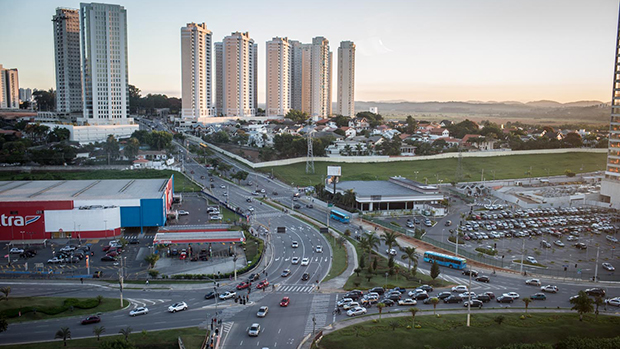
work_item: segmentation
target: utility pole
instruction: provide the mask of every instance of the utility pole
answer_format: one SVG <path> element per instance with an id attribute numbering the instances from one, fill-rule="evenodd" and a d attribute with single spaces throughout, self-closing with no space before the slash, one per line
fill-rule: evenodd
<path id="1" fill-rule="evenodd" d="M 469 278 L 468 295 L 468 299 L 467 320 L 467 327 L 470 327 L 471 306 L 471 293 L 472 275 L 472 271 L 470 268 Z"/>
<path id="2" fill-rule="evenodd" d="M 123 260 L 122 258 L 120 259 L 121 263 L 120 268 L 118 272 L 119 276 L 120 295 L 120 303 L 121 309 L 123 306 L 123 272 L 122 274 L 123 267 Z"/>
<path id="3" fill-rule="evenodd" d="M 237 273 L 236 264 L 237 258 L 237 254 L 235 253 L 233 257 L 234 267 L 234 280 L 237 281 Z"/>
<path id="4" fill-rule="evenodd" d="M 524 249 L 525 239 L 522 239 L 522 255 L 520 267 L 520 274 L 524 273 L 523 272 L 524 258 L 524 254 L 525 250 Z"/>
<path id="5" fill-rule="evenodd" d="M 594 281 L 596 282 L 598 279 L 598 267 L 599 257 L 600 247 L 597 247 L 597 251 L 595 267 Z"/>

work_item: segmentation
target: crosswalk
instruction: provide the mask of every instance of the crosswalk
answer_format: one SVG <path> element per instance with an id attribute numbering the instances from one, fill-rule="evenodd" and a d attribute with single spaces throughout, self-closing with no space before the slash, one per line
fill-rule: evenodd
<path id="1" fill-rule="evenodd" d="M 130 235 L 123 235 L 123 239 L 124 237 L 126 240 L 135 239 L 152 240 L 154 239 L 154 235 L 152 234 L 146 234 L 142 236 L 139 235 L 141 234 L 134 234 Z"/>
<path id="2" fill-rule="evenodd" d="M 294 284 L 290 285 L 280 285 L 276 290 L 277 292 L 288 293 L 310 293 L 314 290 L 315 286 L 314 285 L 302 284 Z"/>
<path id="3" fill-rule="evenodd" d="M 164 303 L 169 302 L 171 302 L 171 299 L 154 299 L 134 298 L 127 298 L 128 301 L 136 307 L 146 306 Z"/>
<path id="4" fill-rule="evenodd" d="M 331 295 L 327 294 L 318 294 L 313 297 L 310 309 L 315 310 L 320 310 L 320 312 L 314 313 L 309 314 L 307 320 L 306 325 L 304 331 L 304 336 L 310 333 L 315 329 L 321 328 L 325 326 L 327 322 L 327 313 L 325 310 L 330 310 L 330 299 Z"/>
<path id="5" fill-rule="evenodd" d="M 254 217 L 258 219 L 263 218 L 268 218 L 281 217 L 286 215 L 280 212 L 267 212 L 265 213 L 258 213 L 254 214 Z"/>
<path id="6" fill-rule="evenodd" d="M 222 325 L 222 332 L 225 333 L 229 333 L 233 326 L 234 322 L 223 322 Z"/>

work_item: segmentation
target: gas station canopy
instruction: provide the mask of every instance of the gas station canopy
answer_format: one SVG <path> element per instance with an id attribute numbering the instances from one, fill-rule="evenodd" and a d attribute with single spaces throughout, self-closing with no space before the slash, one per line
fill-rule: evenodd
<path id="1" fill-rule="evenodd" d="M 173 244 L 202 243 L 240 243 L 246 241 L 242 231 L 201 231 L 196 232 L 182 232 L 156 233 L 153 243 L 154 245 Z"/>

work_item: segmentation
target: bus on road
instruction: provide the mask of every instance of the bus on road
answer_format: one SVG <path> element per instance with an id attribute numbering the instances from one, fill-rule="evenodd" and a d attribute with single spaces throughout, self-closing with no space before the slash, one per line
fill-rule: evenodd
<path id="1" fill-rule="evenodd" d="M 435 262 L 440 265 L 455 269 L 464 269 L 466 266 L 466 259 L 452 256 L 440 253 L 429 251 L 424 252 L 424 262 L 431 263 Z"/>
<path id="2" fill-rule="evenodd" d="M 348 223 L 350 222 L 350 218 L 349 214 L 344 213 L 337 210 L 332 209 L 330 214 L 330 218 L 334 219 L 343 223 Z"/>

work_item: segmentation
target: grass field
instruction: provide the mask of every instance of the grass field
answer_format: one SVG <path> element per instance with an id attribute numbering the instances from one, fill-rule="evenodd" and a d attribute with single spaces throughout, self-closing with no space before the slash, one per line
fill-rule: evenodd
<path id="1" fill-rule="evenodd" d="M 83 309 L 76 306 L 71 309 L 65 302 L 66 298 L 54 297 L 9 297 L 8 301 L 0 302 L 0 314 L 5 314 L 9 323 L 21 322 L 73 316 L 85 316 L 100 312 L 107 312 L 121 309 L 119 299 L 107 298 L 103 298 L 101 304 L 97 305 L 97 300 L 94 298 L 87 299 L 83 298 L 76 299 L 79 303 L 87 305 L 89 309 Z M 124 307 L 130 305 L 128 301 L 124 300 Z M 21 318 L 17 315 L 20 310 L 22 314 Z M 32 309 L 38 310 L 33 313 Z"/>
<path id="2" fill-rule="evenodd" d="M 341 274 L 346 270 L 348 266 L 347 259 L 347 252 L 345 246 L 338 244 L 337 239 L 331 235 L 327 234 L 326 237 L 330 244 L 332 251 L 332 264 L 330 269 L 328 273 L 323 282 L 327 281 Z"/>
<path id="3" fill-rule="evenodd" d="M 154 331 L 143 333 L 139 326 L 132 326 L 133 333 L 129 336 L 129 341 L 133 343 L 137 348 L 160 349 L 179 349 L 177 337 L 181 337 L 185 347 L 189 349 L 200 348 L 206 334 L 206 330 L 195 328 L 188 328 L 159 331 Z M 122 337 L 119 335 L 104 337 L 98 342 L 95 337 L 85 339 L 67 340 L 67 347 L 63 347 L 61 339 L 49 342 L 17 345 L 2 346 L 3 349 L 46 349 L 69 348 L 92 349 L 97 349 L 102 342 L 109 341 Z M 50 333 L 52 339 L 55 333 Z"/>
<path id="4" fill-rule="evenodd" d="M 14 172 L 0 172 L 0 180 L 83 180 L 106 179 L 165 179 L 174 174 L 174 192 L 185 192 L 200 191 L 200 187 L 194 184 L 182 174 L 178 172 L 170 170 L 147 170 L 133 170 L 129 171 L 111 170 L 81 171 L 69 171 L 41 172 L 33 171 L 32 173 Z"/>
<path id="5" fill-rule="evenodd" d="M 482 168 L 483 169 L 486 180 L 501 179 L 527 178 L 531 166 L 531 178 L 544 177 L 548 175 L 563 175 L 568 168 L 576 173 L 604 170 L 606 154 L 602 153 L 568 153 L 566 154 L 518 155 L 477 158 L 462 158 L 462 164 L 464 181 L 480 181 Z M 305 174 L 305 163 L 277 167 L 273 168 L 274 175 L 285 182 L 303 186 L 317 185 L 325 175 L 327 166 L 337 165 L 342 167 L 342 180 L 387 180 L 390 176 L 398 175 L 423 182 L 426 177 L 429 183 L 437 183 L 437 178 L 446 183 L 453 181 L 455 175 L 458 159 L 440 159 L 434 160 L 409 161 L 385 163 L 352 164 L 342 163 L 315 162 L 315 174 Z M 264 173 L 271 172 L 272 168 L 263 168 Z"/>
<path id="6" fill-rule="evenodd" d="M 504 322 L 499 326 L 494 320 L 499 314 L 483 313 L 475 313 L 472 317 L 471 327 L 466 327 L 466 315 L 444 315 L 438 318 L 431 316 L 416 316 L 415 322 L 420 328 L 407 329 L 412 323 L 412 317 L 383 319 L 375 323 L 371 321 L 341 329 L 325 336 L 320 343 L 320 348 L 325 349 L 405 348 L 409 349 L 424 348 L 460 348 L 467 346 L 486 348 L 493 348 L 512 343 L 555 343 L 569 336 L 611 338 L 619 335 L 620 318 L 612 316 L 599 316 L 598 321 L 593 315 L 584 317 L 584 322 L 579 322 L 577 314 L 551 314 L 535 313 L 528 317 L 520 318 L 521 314 L 510 313 L 504 314 Z M 396 322 L 398 326 L 393 330 L 389 323 Z"/>

